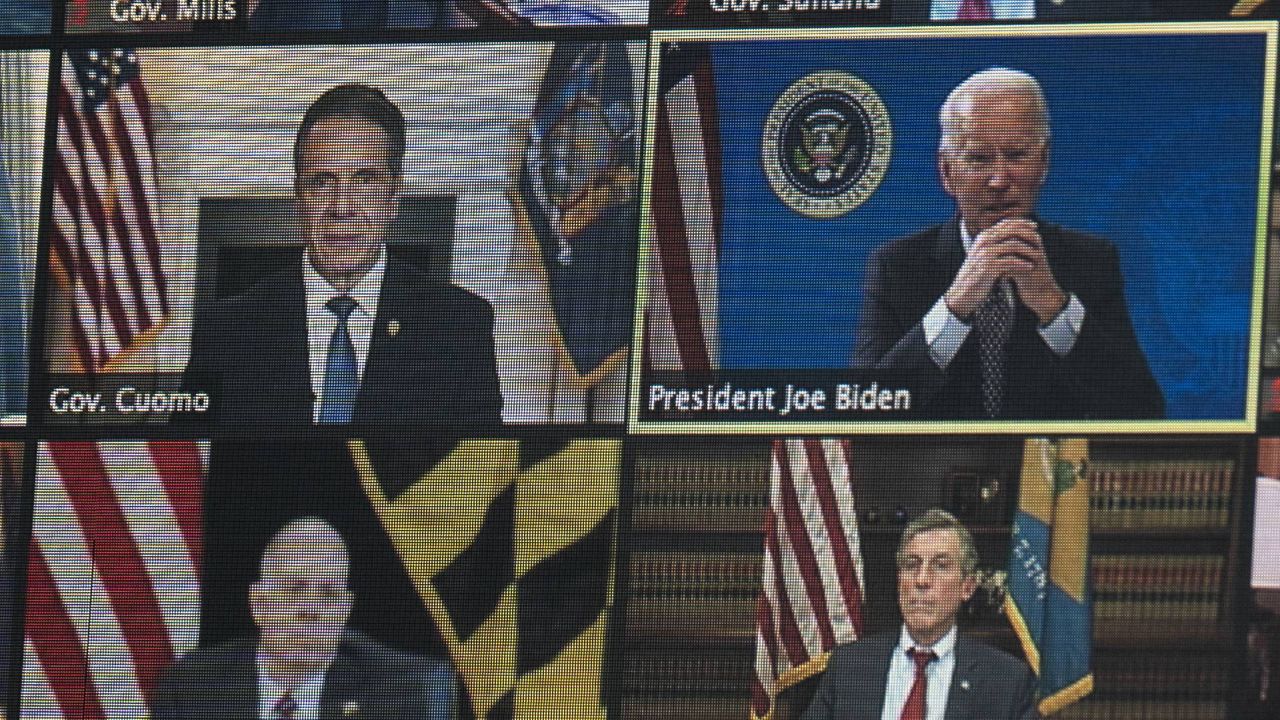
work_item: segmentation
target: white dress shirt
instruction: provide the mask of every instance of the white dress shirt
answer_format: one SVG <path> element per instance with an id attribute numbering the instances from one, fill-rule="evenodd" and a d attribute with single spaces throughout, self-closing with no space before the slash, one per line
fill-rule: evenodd
<path id="1" fill-rule="evenodd" d="M 953 625 L 949 632 L 931 646 L 921 646 L 914 642 L 904 625 L 901 630 L 899 643 L 894 648 L 890 663 L 881 720 L 899 720 L 915 680 L 916 668 L 915 662 L 907 653 L 909 649 L 932 650 L 939 658 L 928 664 L 925 671 L 927 680 L 925 720 L 944 720 L 949 691 L 955 668 L 955 647 L 958 629 Z"/>
<path id="2" fill-rule="evenodd" d="M 320 701 L 327 670 L 315 674 L 299 685 L 291 686 L 280 683 L 269 677 L 265 671 L 262 657 L 260 653 L 256 659 L 256 671 L 258 690 L 258 720 L 279 720 L 274 711 L 277 702 L 288 692 L 292 691 L 292 697 L 297 707 L 292 720 L 319 720 Z"/>
<path id="3" fill-rule="evenodd" d="M 993 20 L 1001 20 L 1035 19 L 1035 0 L 988 0 L 992 13 Z M 961 6 L 964 0 L 931 0 L 930 19 L 935 21 L 956 20 Z"/>
<path id="4" fill-rule="evenodd" d="M 923 318 L 922 327 L 931 358 L 939 368 L 945 370 L 952 361 L 972 329 L 972 323 L 966 323 L 955 316 L 947 305 L 943 296 L 939 298 Z M 1050 349 L 1060 357 L 1067 355 L 1073 348 L 1085 322 L 1085 309 L 1073 292 L 1068 297 L 1067 305 L 1049 324 L 1038 328 L 1038 333 Z M 962 243 L 967 254 L 974 242 L 962 220 L 960 227 Z M 1011 282 L 1006 289 L 1006 296 L 1013 303 L 1012 286 Z"/>
<path id="5" fill-rule="evenodd" d="M 308 339 L 310 378 L 313 397 L 313 423 L 319 420 L 330 341 L 338 323 L 338 317 L 325 306 L 330 299 L 344 294 L 355 301 L 356 305 L 348 318 L 347 328 L 355 351 L 357 366 L 357 379 L 362 380 L 370 345 L 386 263 L 387 251 L 384 245 L 371 269 L 346 293 L 337 290 L 317 272 L 312 264 L 309 251 L 304 254 L 303 275 L 306 298 L 306 316 Z"/>

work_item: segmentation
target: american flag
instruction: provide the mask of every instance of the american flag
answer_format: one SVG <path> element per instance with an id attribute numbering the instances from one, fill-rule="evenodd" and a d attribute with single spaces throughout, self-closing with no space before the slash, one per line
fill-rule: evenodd
<path id="1" fill-rule="evenodd" d="M 645 366 L 656 370 L 699 371 L 715 369 L 719 364 L 718 313 L 718 258 L 722 227 L 723 197 L 720 142 L 712 66 L 705 46 L 668 44 L 662 45 L 662 65 L 650 203 L 653 231 L 650 245 L 646 318 Z"/>
<path id="2" fill-rule="evenodd" d="M 22 695 L 23 718 L 81 720 L 136 719 L 148 716 L 147 699 L 163 669 L 196 644 L 199 632 L 203 484 L 207 462 L 207 446 L 197 441 L 44 442 L 38 449 L 32 534 L 29 553 Z"/>
<path id="3" fill-rule="evenodd" d="M 75 50 L 65 53 L 57 99 L 57 151 L 53 159 L 54 202 L 51 235 L 55 275 L 71 293 L 71 352 L 86 373 L 101 372 L 110 360 L 163 319 L 170 309 L 154 214 L 157 197 L 154 130 L 150 102 L 139 73 L 138 59 L 131 49 Z"/>
<path id="4" fill-rule="evenodd" d="M 755 677 L 752 684 L 751 715 L 753 719 L 771 718 L 778 693 L 824 670 L 828 653 L 836 646 L 862 637 L 863 564 L 859 541 L 848 440 L 823 439 L 774 440 L 771 465 L 770 502 L 765 512 L 762 587 L 757 603 Z"/>

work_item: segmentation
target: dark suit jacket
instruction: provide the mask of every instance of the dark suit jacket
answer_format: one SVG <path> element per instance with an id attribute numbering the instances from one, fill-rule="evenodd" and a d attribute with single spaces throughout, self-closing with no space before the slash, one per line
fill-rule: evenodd
<path id="1" fill-rule="evenodd" d="M 1136 21 L 1153 19 L 1151 0 L 1063 0 L 1059 3 L 1052 0 L 1036 0 L 1036 21 L 1043 22 L 1111 21 Z M 903 24 L 930 23 L 930 10 L 933 0 L 890 0 L 893 22 Z"/>
<path id="2" fill-rule="evenodd" d="M 348 630 L 326 675 L 320 702 L 320 720 L 452 720 L 455 716 L 455 679 L 450 665 L 442 660 L 411 655 L 381 645 L 359 633 Z M 151 699 L 151 720 L 253 720 L 258 717 L 258 697 L 255 661 L 256 641 L 244 639 L 190 651 L 163 674 Z M 358 708 L 356 716 L 348 713 L 353 707 Z"/>
<path id="3" fill-rule="evenodd" d="M 1042 222 L 1038 223 L 1050 267 L 1063 291 L 1077 295 L 1086 312 L 1083 327 L 1068 355 L 1059 358 L 1039 336 L 1037 317 L 1019 303 L 1007 351 L 1005 394 L 1002 419 L 1134 419 L 1163 417 L 1164 400 L 1135 336 L 1123 294 L 1123 281 L 1116 252 L 1111 243 Z M 945 371 L 938 368 L 929 355 L 922 324 L 925 315 L 951 284 L 965 257 L 957 219 L 881 247 L 869 261 L 854 357 L 854 367 L 915 372 L 913 406 L 923 417 L 945 419 L 983 419 L 980 365 L 976 333 L 971 332 Z"/>
<path id="4" fill-rule="evenodd" d="M 956 664 L 946 705 L 945 720 L 1035 720 L 1039 718 L 1035 696 L 1036 683 L 1029 667 L 1021 660 L 960 634 L 955 645 Z M 876 636 L 839 646 L 833 651 L 814 698 L 800 720 L 881 720 L 891 656 L 899 640 L 897 634 Z"/>
<path id="5" fill-rule="evenodd" d="M 435 283 L 407 263 L 388 257 L 365 369 L 356 401 L 353 422 L 380 424 L 500 424 L 502 399 L 495 364 L 492 310 L 485 301 L 457 287 Z M 266 278 L 244 294 L 217 302 L 196 320 L 184 388 L 210 391 L 219 425 L 310 425 L 313 418 L 303 278 L 301 264 Z"/>

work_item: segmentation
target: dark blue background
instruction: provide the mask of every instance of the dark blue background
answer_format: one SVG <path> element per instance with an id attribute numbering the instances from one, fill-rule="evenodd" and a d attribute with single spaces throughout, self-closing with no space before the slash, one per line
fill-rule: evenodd
<path id="1" fill-rule="evenodd" d="M 1131 317 L 1173 419 L 1238 419 L 1243 417 L 1254 254 L 1265 40 L 1261 35 L 1169 36 L 1118 36 L 1098 37 L 713 42 L 712 46 L 724 152 L 725 215 L 720 274 L 720 324 L 723 368 L 838 368 L 849 366 L 858 316 L 865 259 L 879 244 L 949 219 L 955 206 L 937 182 L 937 110 L 949 91 L 972 72 L 997 65 L 1019 69 L 1038 77 L 1047 95 L 1052 133 L 1050 171 L 1039 202 L 1044 219 L 1111 239 L 1119 249 Z M 761 131 L 774 100 L 797 78 L 822 69 L 842 69 L 870 82 L 888 106 L 894 133 L 890 167 L 880 188 L 860 208 L 834 220 L 808 219 L 784 205 L 770 189 L 760 161 Z"/>

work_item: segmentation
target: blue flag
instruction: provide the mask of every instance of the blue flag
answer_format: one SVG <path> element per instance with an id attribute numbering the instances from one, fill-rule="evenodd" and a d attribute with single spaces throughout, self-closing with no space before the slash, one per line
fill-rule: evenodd
<path id="1" fill-rule="evenodd" d="M 1085 475 L 1088 454 L 1087 441 L 1080 439 L 1059 440 L 1027 439 L 1024 449 L 1018 507 L 1014 522 L 1005 609 L 1027 657 L 1039 680 L 1041 714 L 1050 715 L 1086 696 L 1094 689 L 1091 668 L 1092 634 L 1092 608 L 1089 575 L 1089 487 Z"/>
<path id="2" fill-rule="evenodd" d="M 629 345 L 635 270 L 635 247 L 637 227 L 636 165 L 637 137 L 630 62 L 623 42 L 568 42 L 555 45 L 534 108 L 527 149 L 519 182 L 519 195 L 537 239 L 562 343 L 580 375 L 589 375 Z"/>

